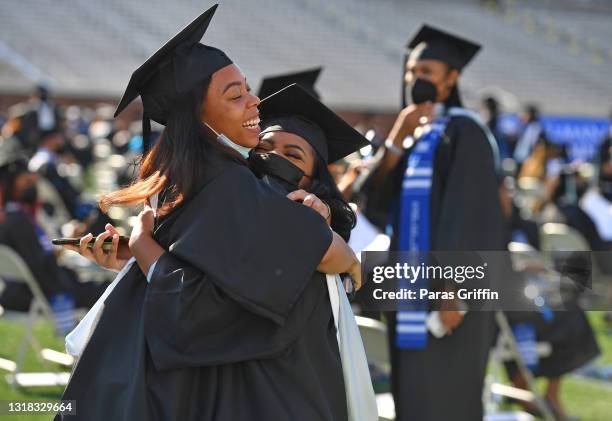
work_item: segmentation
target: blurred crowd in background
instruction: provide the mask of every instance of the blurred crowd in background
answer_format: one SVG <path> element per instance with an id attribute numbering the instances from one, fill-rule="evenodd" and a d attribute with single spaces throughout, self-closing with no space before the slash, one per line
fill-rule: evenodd
<path id="1" fill-rule="evenodd" d="M 102 232 L 105 223 L 112 222 L 124 233 L 129 233 L 129 209 L 112 208 L 106 216 L 96 207 L 98 195 L 129 183 L 137 173 L 139 160 L 142 152 L 141 123 L 113 118 L 114 105 L 106 104 L 90 107 L 73 105 L 58 107 L 47 87 L 37 86 L 29 100 L 11 106 L 1 114 L 0 163 L 0 243 L 15 249 L 25 261 L 47 297 L 62 291 L 75 294 L 77 306 L 90 306 L 113 275 L 91 265 L 87 261 L 51 245 L 50 238 L 79 237 L 88 233 Z M 603 136 L 592 161 L 571 160 L 564 145 L 552 142 L 548 137 L 537 106 L 526 104 L 512 131 L 505 130 L 502 120 L 506 117 L 494 97 L 482 98 L 481 116 L 495 136 L 501 153 L 504 176 L 502 206 L 513 242 L 526 243 L 539 250 L 541 227 L 548 223 L 560 223 L 576 231 L 593 251 L 610 251 L 612 246 L 612 135 Z M 381 125 L 376 117 L 365 114 L 355 125 L 372 143 L 344 160 L 329 165 L 341 191 L 360 214 L 360 221 L 350 240 L 357 252 L 372 244 L 374 231 L 379 236 L 373 247 L 385 247 L 384 221 L 363 217 L 361 211 L 367 207 L 367 193 L 362 187 L 379 148 L 386 138 L 388 127 Z M 28 310 L 30 294 L 25 286 L 18 284 L 15 288 L 7 287 L 0 296 L 0 304 L 8 309 Z M 601 260 L 602 270 L 609 270 L 610 261 Z M 161 126 L 152 129 L 159 134 Z"/>

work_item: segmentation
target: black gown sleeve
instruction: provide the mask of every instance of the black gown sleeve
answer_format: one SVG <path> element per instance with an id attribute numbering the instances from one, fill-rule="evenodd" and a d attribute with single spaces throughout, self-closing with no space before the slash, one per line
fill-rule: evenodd
<path id="1" fill-rule="evenodd" d="M 432 211 L 434 215 L 432 222 L 432 250 L 460 252 L 503 250 L 506 246 L 505 226 L 501 210 L 498 179 L 495 169 L 493 152 L 486 136 L 480 127 L 469 119 L 460 117 L 452 120 L 446 132 L 451 141 L 439 145 L 434 173 L 434 185 L 438 192 L 432 192 Z M 437 264 L 454 266 L 463 265 L 479 265 L 484 263 L 478 253 L 449 253 L 439 257 L 444 259 Z M 430 285 L 431 289 L 456 288 L 458 283 L 440 280 L 433 280 Z M 486 279 L 464 283 L 462 288 L 483 288 L 488 286 Z M 497 279 L 491 269 L 487 273 L 490 279 Z"/>
<path id="2" fill-rule="evenodd" d="M 178 232 L 168 251 L 158 260 L 150 281 L 145 302 L 145 334 L 156 368 L 224 363 L 276 355 L 294 341 L 312 309 L 313 301 L 298 300 L 309 287 L 317 266 L 331 243 L 332 234 L 325 222 L 315 211 L 278 194 L 255 178 L 246 167 L 233 167 L 212 181 L 187 205 L 171 229 Z M 319 282 L 324 287 L 324 278 Z"/>
<path id="3" fill-rule="evenodd" d="M 280 326 L 269 319 L 254 314 L 235 301 L 200 271 L 167 251 L 157 261 L 145 298 L 144 327 L 147 344 L 157 370 L 235 363 L 248 360 L 270 358 L 281 355 L 297 340 L 316 305 L 318 295 L 323 292 L 324 282 L 307 286 L 304 299 L 294 306 L 284 325 Z"/>
<path id="4" fill-rule="evenodd" d="M 440 202 L 431 204 L 437 215 L 433 223 L 435 230 L 433 241 L 435 250 L 463 251 L 503 250 L 504 246 L 504 228 L 499 195 L 499 183 L 494 164 L 494 156 L 486 136 L 477 124 L 468 118 L 455 118 L 447 132 L 451 139 L 446 147 L 451 148 L 450 159 L 447 170 L 442 176 L 440 169 L 434 176 L 443 177 L 441 194 L 435 199 Z"/>

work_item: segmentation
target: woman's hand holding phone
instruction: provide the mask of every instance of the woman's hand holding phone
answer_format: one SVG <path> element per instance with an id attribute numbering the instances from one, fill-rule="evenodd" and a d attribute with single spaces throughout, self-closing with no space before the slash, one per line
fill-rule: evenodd
<path id="1" fill-rule="evenodd" d="M 88 247 L 88 243 L 95 237 L 90 233 L 80 239 L 79 246 L 71 245 L 63 245 L 62 247 L 76 252 L 90 260 L 107 269 L 119 272 L 132 256 L 128 244 L 119 241 L 120 234 L 112 224 L 106 224 L 105 231 L 97 236 L 92 247 Z M 103 247 L 104 241 L 108 238 L 112 238 L 111 248 L 106 251 Z"/>

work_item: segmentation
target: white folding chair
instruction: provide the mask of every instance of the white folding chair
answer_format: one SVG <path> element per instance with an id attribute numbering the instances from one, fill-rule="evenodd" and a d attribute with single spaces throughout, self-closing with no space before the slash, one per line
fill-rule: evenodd
<path id="1" fill-rule="evenodd" d="M 15 321 L 23 324 L 25 330 L 19 348 L 15 364 L 7 363 L 3 366 L 13 373 L 7 377 L 13 387 L 20 386 L 24 387 L 58 385 L 66 385 L 68 373 L 59 372 L 37 373 L 23 373 L 22 368 L 29 346 L 33 348 L 38 358 L 45 364 L 49 361 L 71 366 L 74 360 L 68 355 L 51 350 L 43 349 L 33 334 L 34 323 L 42 318 L 54 323 L 54 317 L 49 303 L 27 266 L 16 252 L 5 245 L 0 245 L 0 277 L 23 283 L 27 285 L 33 296 L 28 313 L 5 310 L 3 315 L 6 319 Z"/>
<path id="2" fill-rule="evenodd" d="M 575 229 L 567 225 L 558 223 L 546 223 L 540 229 L 540 240 L 542 253 L 548 262 L 554 262 L 555 254 L 559 254 L 559 252 L 591 252 L 590 246 L 582 234 Z M 594 306 L 608 305 L 612 299 L 612 276 L 602 267 L 602 263 L 599 259 L 602 253 L 610 253 L 608 252 L 594 252 L 599 255 L 592 254 L 590 259 L 591 267 L 591 276 L 592 280 L 591 285 L 592 290 L 584 294 L 582 298 L 590 303 L 601 302 Z M 608 300 L 607 304 L 601 304 L 602 300 Z"/>
<path id="3" fill-rule="evenodd" d="M 16 368 L 16 364 L 14 361 L 0 357 L 0 369 L 10 372 L 14 372 Z M 0 277 L 0 294 L 4 288 L 4 282 Z M 5 312 L 4 308 L 0 305 L 0 318 L 2 317 Z"/>
<path id="4" fill-rule="evenodd" d="M 540 202 L 544 196 L 544 185 L 542 181 L 535 177 L 522 177 L 517 180 L 517 195 L 516 199 L 521 208 L 532 210 L 534 209 L 536 203 Z"/>
<path id="5" fill-rule="evenodd" d="M 541 248 L 545 256 L 549 257 L 551 252 L 560 251 L 591 251 L 588 243 L 580 233 L 568 225 L 559 223 L 545 223 L 540 229 L 540 238 Z"/>
<path id="6" fill-rule="evenodd" d="M 49 215 L 43 212 L 39 212 L 38 220 L 45 229 L 48 234 L 54 235 L 58 228 L 61 227 L 72 219 L 70 213 L 66 207 L 59 194 L 55 188 L 48 180 L 43 177 L 39 177 L 37 183 L 38 197 L 41 202 L 50 204 L 54 210 L 53 214 Z"/>
<path id="7" fill-rule="evenodd" d="M 368 362 L 373 364 L 387 374 L 390 374 L 390 357 L 387 336 L 387 328 L 385 324 L 373 319 L 359 316 L 355 316 L 356 320 L 362 339 Z M 393 398 L 391 393 L 381 393 L 376 395 L 377 404 L 379 417 L 379 421 L 390 421 L 395 419 L 395 410 Z"/>
<path id="8" fill-rule="evenodd" d="M 359 316 L 355 316 L 356 321 L 361 335 L 368 361 L 375 364 L 386 372 L 390 372 L 390 359 L 388 345 L 386 325 L 380 321 L 369 318 Z"/>
<path id="9" fill-rule="evenodd" d="M 546 421 L 555 421 L 555 417 L 546 403 L 543 397 L 538 394 L 535 385 L 534 377 L 522 357 L 514 334 L 505 314 L 501 311 L 496 311 L 495 318 L 499 331 L 496 345 L 491 353 L 489 362 L 491 367 L 485 381 L 485 387 L 483 391 L 483 400 L 486 414 L 485 421 L 511 420 L 520 421 L 534 420 L 532 416 L 522 411 L 505 412 L 500 410 L 499 405 L 502 398 L 508 398 L 527 403 L 533 403 L 542 414 L 542 419 Z M 511 360 L 515 362 L 519 371 L 527 383 L 527 390 L 503 384 L 501 380 L 501 373 L 503 362 Z M 536 344 L 536 351 L 539 357 L 546 357 L 552 352 L 550 344 L 542 342 Z"/>

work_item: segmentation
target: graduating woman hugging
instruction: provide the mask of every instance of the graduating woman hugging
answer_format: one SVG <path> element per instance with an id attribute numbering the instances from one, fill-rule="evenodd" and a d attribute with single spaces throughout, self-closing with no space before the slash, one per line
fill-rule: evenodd
<path id="1" fill-rule="evenodd" d="M 153 197 L 160 198 L 155 214 L 148 206 L 138 217 L 127 248 L 120 244 L 113 227 L 97 237 L 92 258 L 100 258 L 102 240 L 113 235 L 112 259 L 103 265 L 122 269 L 122 276 L 104 300 L 93 330 L 77 362 L 62 399 L 76 401 L 76 415 L 58 414 L 56 419 L 111 420 L 250 420 L 254 419 L 329 420 L 348 419 L 342 370 L 325 276 L 317 272 L 350 272 L 359 283 L 360 276 L 354 255 L 339 235 L 331 231 L 322 217 L 307 206 L 291 201 L 252 173 L 245 158 L 258 143 L 258 98 L 250 93 L 243 74 L 222 51 L 199 43 L 214 13 L 214 6 L 179 33 L 133 74 L 117 113 L 140 94 L 144 108 L 144 136 L 146 140 L 149 118 L 167 126 L 142 163 L 139 181 L 100 200 L 102 207 L 141 204 Z M 91 235 L 82 238 L 81 252 L 91 239 Z"/>

